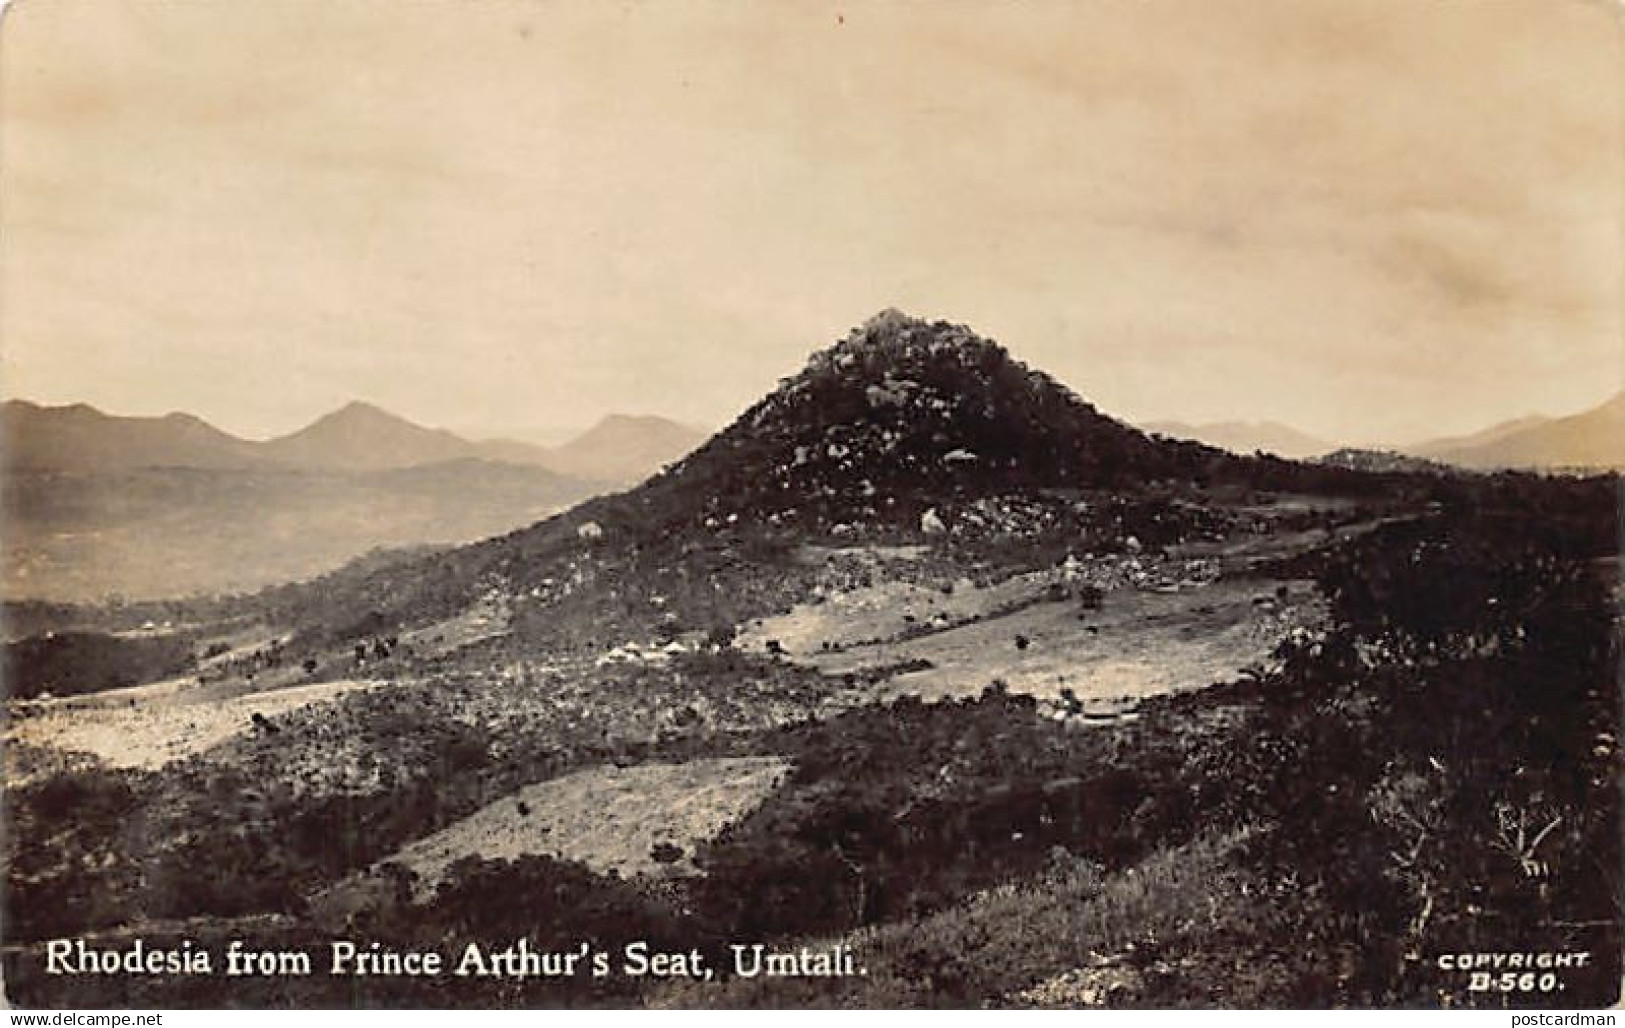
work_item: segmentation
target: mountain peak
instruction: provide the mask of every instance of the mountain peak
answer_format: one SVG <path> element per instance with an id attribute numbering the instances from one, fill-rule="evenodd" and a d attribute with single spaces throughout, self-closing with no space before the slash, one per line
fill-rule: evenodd
<path id="1" fill-rule="evenodd" d="M 862 325 L 853 331 L 852 336 L 861 335 L 871 339 L 883 338 L 896 335 L 908 330 L 928 327 L 926 320 L 908 314 L 895 307 L 887 307 L 865 320 Z"/>
<path id="2" fill-rule="evenodd" d="M 411 424 L 407 420 L 372 403 L 358 399 L 352 400 L 318 419 L 316 423 L 329 422 L 381 422 Z"/>
<path id="3" fill-rule="evenodd" d="M 426 464 L 470 455 L 474 445 L 446 431 L 423 427 L 372 404 L 357 399 L 321 417 L 303 429 L 263 444 L 267 453 L 282 463 L 315 468 L 359 470 Z"/>
<path id="4" fill-rule="evenodd" d="M 84 421 L 113 419 L 115 416 L 107 414 L 98 408 L 84 402 L 76 402 L 71 404 L 52 406 L 31 405 L 23 409 L 65 419 Z"/>
<path id="5" fill-rule="evenodd" d="M 662 466 L 685 455 L 704 440 L 705 433 L 663 417 L 652 415 L 608 414 L 582 435 L 547 453 L 547 464 L 557 470 L 580 477 L 610 482 L 630 484 L 641 480 Z"/>
<path id="6" fill-rule="evenodd" d="M 908 350 L 912 345 L 929 345 L 938 353 L 947 349 L 992 350 L 1002 354 L 1004 349 L 993 342 L 978 335 L 966 326 L 942 321 L 933 322 L 905 313 L 894 307 L 889 307 L 872 316 L 849 332 L 843 340 L 813 356 L 812 363 L 819 363 L 820 357 L 827 358 L 863 350 L 877 350 L 889 353 Z"/>
<path id="7" fill-rule="evenodd" d="M 607 430 L 632 429 L 658 429 L 668 427 L 683 427 L 678 423 L 659 415 L 611 413 L 604 416 L 587 431 L 589 433 Z"/>
<path id="8" fill-rule="evenodd" d="M 1177 445 L 1155 443 L 1138 431 L 1104 416 L 1056 380 L 1015 360 L 1003 347 L 962 325 L 926 321 L 888 308 L 811 358 L 806 366 L 672 472 L 672 479 L 722 498 L 717 502 L 753 513 L 812 508 L 831 512 L 873 510 L 878 517 L 918 518 L 912 507 L 942 499 L 1051 487 L 1078 488 L 1167 473 L 1176 462 Z"/>

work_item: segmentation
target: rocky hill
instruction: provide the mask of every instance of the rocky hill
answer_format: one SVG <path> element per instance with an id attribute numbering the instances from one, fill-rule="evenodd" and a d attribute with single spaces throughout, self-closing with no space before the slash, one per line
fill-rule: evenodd
<path id="1" fill-rule="evenodd" d="M 1104 487 L 1168 477 L 1188 477 L 1208 466 L 1228 467 L 1232 459 L 1201 444 L 1152 440 L 1140 431 L 1104 415 L 1054 379 L 1015 360 L 1003 347 L 947 322 L 928 323 L 889 309 L 869 320 L 837 344 L 814 355 L 805 367 L 651 487 L 697 497 L 709 513 L 785 520 L 871 518 L 909 524 L 936 503 L 1022 490 Z"/>

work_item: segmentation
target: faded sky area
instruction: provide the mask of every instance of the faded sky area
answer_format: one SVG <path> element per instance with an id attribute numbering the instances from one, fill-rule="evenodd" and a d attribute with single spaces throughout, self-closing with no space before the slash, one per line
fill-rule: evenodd
<path id="1" fill-rule="evenodd" d="M 1403 441 L 1467 430 L 1530 412 L 1564 414 L 1602 401 L 1625 384 L 1625 51 L 1616 7 L 1577 0 L 1045 2 L 478 2 L 21 0 L 7 11 L 0 41 L 0 351 L 4 393 L 50 403 L 85 401 L 121 414 L 188 410 L 242 435 L 282 433 L 354 397 L 427 423 L 478 433 L 588 424 L 606 411 L 651 412 L 718 427 L 806 358 L 884 306 L 972 325 L 1111 413 L 1134 420 L 1272 418 L 1342 442 Z"/>

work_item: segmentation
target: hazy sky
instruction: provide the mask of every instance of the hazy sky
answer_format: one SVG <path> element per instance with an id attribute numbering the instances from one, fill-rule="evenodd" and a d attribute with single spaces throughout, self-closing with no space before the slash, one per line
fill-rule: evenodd
<path id="1" fill-rule="evenodd" d="M 470 432 L 584 424 L 613 409 L 719 426 L 849 328 L 885 306 L 972 325 L 1110 412 L 1131 419 L 1274 418 L 1342 441 L 1401 440 L 1475 428 L 1527 412 L 1566 413 L 1597 403 L 1625 384 L 1625 51 L 1616 7 L 1577 0 L 1045 2 L 472 2 L 22 0 L 7 11 L 0 43 L 0 341 L 4 393 L 54 403 L 82 400 L 122 414 L 188 410 L 244 435 L 284 432 L 352 398 L 366 398 L 416 420 Z"/>

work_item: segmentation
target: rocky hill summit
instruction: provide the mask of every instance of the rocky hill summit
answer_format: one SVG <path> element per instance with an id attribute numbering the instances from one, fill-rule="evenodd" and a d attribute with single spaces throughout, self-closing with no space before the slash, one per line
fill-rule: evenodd
<path id="1" fill-rule="evenodd" d="M 1052 378 L 1015 360 L 1003 347 L 957 324 L 924 321 L 889 309 L 868 320 L 835 345 L 813 355 L 804 367 L 654 485 L 704 495 L 710 516 L 764 515 L 777 521 L 811 517 L 872 517 L 887 521 L 916 520 L 935 503 L 1046 488 L 1096 488 L 1174 475 L 1223 456 L 1201 445 L 1152 440 L 1138 430 L 1107 417 Z"/>

